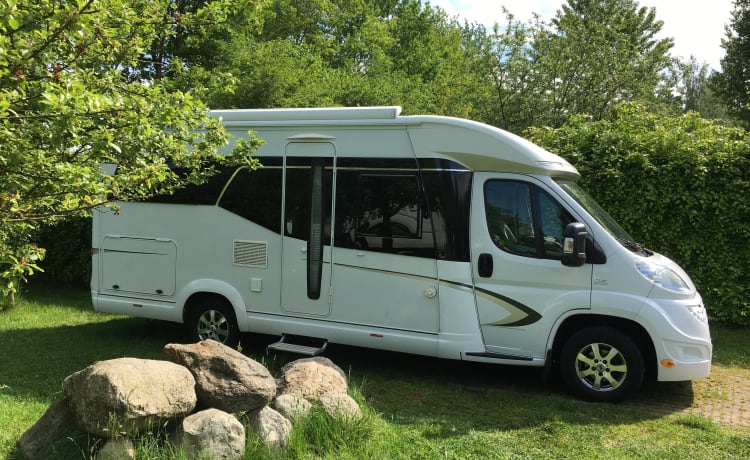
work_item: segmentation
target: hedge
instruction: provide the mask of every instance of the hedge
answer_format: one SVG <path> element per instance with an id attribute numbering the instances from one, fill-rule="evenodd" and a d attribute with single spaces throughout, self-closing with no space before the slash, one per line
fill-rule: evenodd
<path id="1" fill-rule="evenodd" d="M 729 325 L 750 326 L 750 286 L 748 282 L 750 271 L 750 145 L 745 130 L 723 126 L 692 113 L 677 117 L 652 114 L 635 105 L 622 105 L 613 120 L 592 121 L 584 117 L 576 117 L 567 125 L 558 129 L 535 128 L 528 131 L 531 140 L 562 156 L 575 165 L 582 175 L 581 183 L 603 207 L 609 211 L 636 240 L 676 261 L 688 272 L 703 296 L 712 321 Z"/>

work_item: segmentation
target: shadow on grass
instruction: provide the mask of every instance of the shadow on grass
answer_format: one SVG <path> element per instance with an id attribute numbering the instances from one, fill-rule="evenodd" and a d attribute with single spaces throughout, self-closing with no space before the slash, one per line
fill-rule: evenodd
<path id="1" fill-rule="evenodd" d="M 331 346 L 325 354 L 349 374 L 353 385 L 358 387 L 370 406 L 385 419 L 404 425 L 425 425 L 425 437 L 443 438 L 464 435 L 472 431 L 513 430 L 560 422 L 572 424 L 630 424 L 653 419 L 680 412 L 691 405 L 694 399 L 691 382 L 646 382 L 640 393 L 630 400 L 619 404 L 595 403 L 582 401 L 570 395 L 561 380 L 555 376 L 546 384 L 539 368 L 465 362 L 341 346 Z"/>
<path id="2" fill-rule="evenodd" d="M 10 371 L 0 377 L 0 383 L 7 386 L 4 393 L 42 401 L 53 401 L 59 399 L 62 393 L 62 381 L 69 375 L 84 368 L 97 361 L 129 356 L 143 358 L 160 358 L 162 347 L 167 343 L 181 340 L 180 325 L 149 320 L 116 318 L 108 321 L 81 325 L 34 329 L 20 329 L 0 332 L 0 342 L 3 346 L 3 352 L 0 356 L 0 368 Z"/>

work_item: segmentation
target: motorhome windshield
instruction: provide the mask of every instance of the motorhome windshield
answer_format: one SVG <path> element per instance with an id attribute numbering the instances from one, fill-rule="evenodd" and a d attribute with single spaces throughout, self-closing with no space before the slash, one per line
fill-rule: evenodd
<path id="1" fill-rule="evenodd" d="M 617 221 L 613 218 L 583 189 L 577 184 L 571 181 L 557 180 L 558 184 L 577 202 L 611 234 L 624 246 L 631 251 L 650 256 L 651 252 L 633 239 L 620 225 Z"/>

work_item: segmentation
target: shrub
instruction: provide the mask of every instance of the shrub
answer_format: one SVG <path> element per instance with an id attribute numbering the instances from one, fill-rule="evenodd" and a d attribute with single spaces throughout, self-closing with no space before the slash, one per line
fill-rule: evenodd
<path id="1" fill-rule="evenodd" d="M 91 241 L 91 218 L 81 217 L 72 217 L 56 223 L 43 226 L 39 231 L 37 238 L 39 246 L 46 249 L 46 258 L 39 264 L 44 271 L 34 275 L 35 279 L 45 280 L 64 284 L 85 286 L 89 284 L 91 273 L 91 259 L 90 255 Z"/>

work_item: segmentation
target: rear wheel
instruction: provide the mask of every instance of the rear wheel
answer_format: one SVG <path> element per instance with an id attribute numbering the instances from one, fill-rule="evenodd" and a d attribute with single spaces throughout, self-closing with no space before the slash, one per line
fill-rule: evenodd
<path id="1" fill-rule="evenodd" d="M 233 348 L 236 347 L 240 340 L 240 336 L 234 312 L 231 306 L 226 300 L 219 298 L 208 298 L 198 302 L 191 307 L 186 324 L 187 328 L 187 332 L 191 340 L 195 342 L 210 339 L 217 341 Z"/>
<path id="2" fill-rule="evenodd" d="M 562 350 L 560 366 L 562 377 L 571 390 L 583 398 L 596 401 L 618 402 L 640 389 L 644 374 L 644 362 L 639 348 L 629 337 L 618 330 L 606 327 L 590 327 L 573 334 L 565 344 Z"/>

